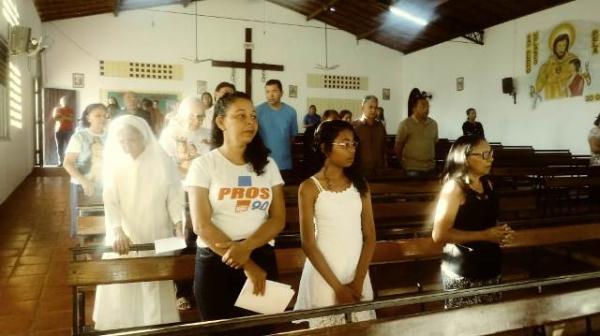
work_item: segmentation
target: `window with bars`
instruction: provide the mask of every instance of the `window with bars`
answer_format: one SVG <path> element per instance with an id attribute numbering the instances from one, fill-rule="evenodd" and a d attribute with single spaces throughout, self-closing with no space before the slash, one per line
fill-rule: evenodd
<path id="1" fill-rule="evenodd" d="M 4 39 L 0 39 L 0 140 L 8 140 L 10 137 L 10 113 L 8 101 L 9 97 L 8 92 L 9 70 L 9 51 L 7 43 Z"/>

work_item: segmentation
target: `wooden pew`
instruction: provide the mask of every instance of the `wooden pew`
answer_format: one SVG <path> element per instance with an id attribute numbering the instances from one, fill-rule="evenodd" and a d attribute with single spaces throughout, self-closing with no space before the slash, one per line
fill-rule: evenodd
<path id="1" fill-rule="evenodd" d="M 600 295 L 600 288 L 589 288 L 568 292 L 534 297 L 492 304 L 478 305 L 461 309 L 455 309 L 391 319 L 381 319 L 332 327 L 295 331 L 277 334 L 283 336 L 294 336 L 325 335 L 336 336 L 359 335 L 370 335 L 391 336 L 401 334 L 418 336 L 425 335 L 486 335 L 538 326 L 550 323 L 580 318 L 586 318 L 592 315 L 600 313 L 600 300 L 596 300 Z"/>
<path id="2" fill-rule="evenodd" d="M 77 238 L 79 242 L 79 246 L 84 246 L 87 239 L 92 239 L 99 236 L 103 236 L 105 233 L 105 229 L 104 216 L 84 216 L 77 218 L 77 227 L 78 225 L 77 234 Z"/>
<path id="3" fill-rule="evenodd" d="M 72 261 L 69 266 L 69 284 L 73 287 L 74 311 L 74 330 L 81 331 L 85 318 L 85 302 L 81 287 L 104 284 L 164 280 L 183 280 L 193 278 L 194 262 L 194 255 L 180 255 L 149 258 L 117 259 L 93 261 Z M 600 240 L 600 222 L 584 224 L 549 228 L 520 230 L 515 233 L 515 243 L 505 248 L 510 249 L 531 246 L 540 246 L 580 241 Z M 435 243 L 429 238 L 417 238 L 408 240 L 388 241 L 381 241 L 377 243 L 372 265 L 408 262 L 406 261 L 439 258 L 441 251 L 441 246 Z M 291 249 L 276 249 L 277 263 L 282 279 L 298 279 L 305 260 L 304 254 L 300 248 Z"/>

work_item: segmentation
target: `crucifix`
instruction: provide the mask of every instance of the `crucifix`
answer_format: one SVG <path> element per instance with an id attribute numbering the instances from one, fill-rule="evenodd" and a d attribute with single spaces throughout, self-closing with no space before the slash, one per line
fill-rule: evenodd
<path id="1" fill-rule="evenodd" d="M 245 69 L 245 92 L 252 98 L 252 70 L 256 69 L 266 71 L 264 70 L 283 71 L 285 66 L 280 65 L 261 63 L 252 63 L 252 51 L 253 47 L 252 38 L 252 28 L 245 28 L 245 41 L 244 45 L 245 51 L 245 62 L 228 61 L 212 60 L 212 66 L 216 67 L 239 68 Z"/>

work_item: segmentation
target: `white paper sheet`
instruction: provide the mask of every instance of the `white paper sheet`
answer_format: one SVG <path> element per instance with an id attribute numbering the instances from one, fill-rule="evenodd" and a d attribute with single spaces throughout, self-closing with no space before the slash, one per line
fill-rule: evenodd
<path id="1" fill-rule="evenodd" d="M 266 314 L 280 313 L 285 311 L 285 310 L 295 293 L 295 292 L 289 285 L 268 280 L 266 280 L 265 291 L 264 295 L 258 296 L 253 294 L 253 286 L 250 280 L 247 279 L 235 303 L 235 306 L 259 313 Z"/>
<path id="2" fill-rule="evenodd" d="M 158 254 L 175 251 L 180 250 L 186 248 L 186 243 L 184 238 L 180 237 L 171 237 L 169 238 L 159 239 L 155 241 L 155 253 Z"/>

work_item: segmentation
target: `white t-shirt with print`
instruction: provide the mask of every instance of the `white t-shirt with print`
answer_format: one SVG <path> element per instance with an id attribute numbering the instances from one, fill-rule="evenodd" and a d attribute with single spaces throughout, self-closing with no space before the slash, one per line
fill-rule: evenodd
<path id="1" fill-rule="evenodd" d="M 64 153 L 74 153 L 78 154 L 75 164 L 76 166 L 84 176 L 99 185 L 102 185 L 102 160 L 104 143 L 107 133 L 94 133 L 88 127 L 77 131 L 70 139 Z M 76 184 L 81 184 L 76 178 L 72 177 L 71 176 L 71 183 Z M 81 171 L 81 166 L 86 166 L 85 171 Z"/>
<path id="2" fill-rule="evenodd" d="M 262 175 L 258 176 L 252 169 L 250 164 L 236 165 L 229 161 L 217 148 L 194 160 L 191 165 L 184 183 L 185 187 L 200 187 L 209 189 L 209 199 L 212 209 L 212 222 L 232 240 L 234 241 L 248 238 L 267 220 L 272 199 L 272 187 L 284 183 L 275 161 L 270 157 Z M 198 236 L 197 245 L 200 247 L 208 247 Z"/>

